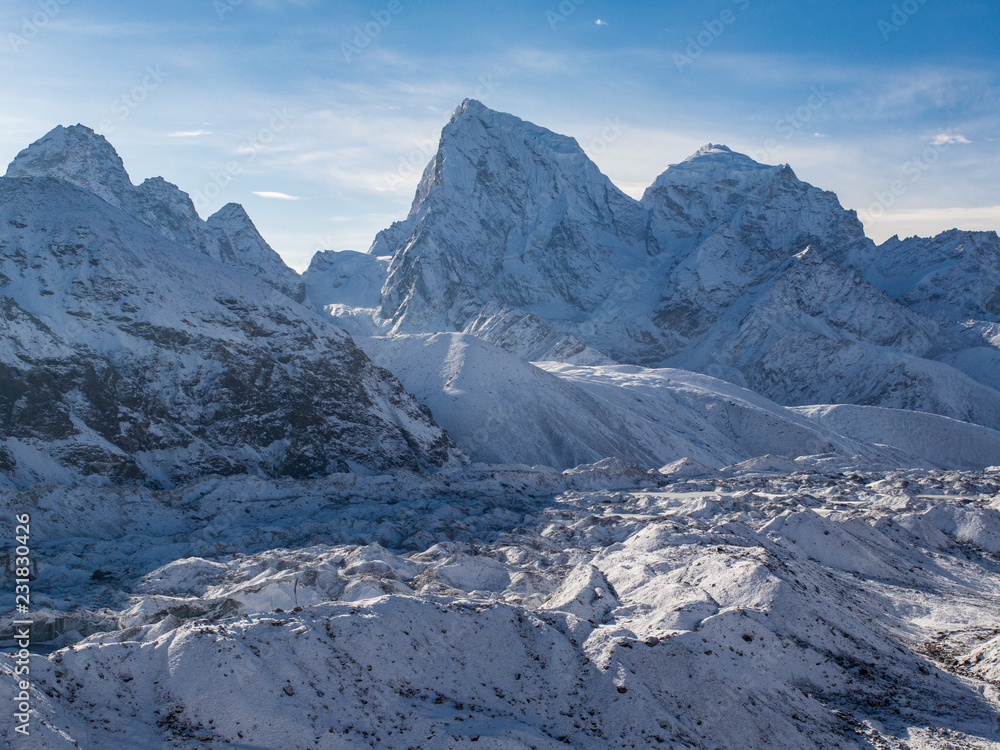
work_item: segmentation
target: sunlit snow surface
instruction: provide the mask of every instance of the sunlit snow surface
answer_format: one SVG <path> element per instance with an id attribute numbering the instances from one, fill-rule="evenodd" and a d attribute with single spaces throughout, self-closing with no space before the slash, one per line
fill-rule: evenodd
<path id="1" fill-rule="evenodd" d="M 1000 748 L 1000 472 L 869 472 L 841 458 L 797 459 L 762 458 L 716 472 L 687 460 L 649 474 L 612 460 L 570 471 L 477 465 L 436 475 L 363 476 L 343 474 L 308 482 L 208 478 L 177 489 L 39 487 L 28 493 L 0 493 L 3 513 L 30 512 L 37 569 L 35 641 L 57 636 L 61 650 L 32 657 L 33 733 L 25 743 L 4 723 L 9 746 L 39 748 L 411 748 L 695 747 L 702 748 Z M 1 680 L 10 688 L 12 658 L 3 656 Z"/>

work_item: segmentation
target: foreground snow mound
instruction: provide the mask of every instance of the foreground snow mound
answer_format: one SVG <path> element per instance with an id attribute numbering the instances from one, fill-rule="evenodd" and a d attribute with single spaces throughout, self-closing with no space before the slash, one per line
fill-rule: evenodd
<path id="1" fill-rule="evenodd" d="M 617 747 L 758 748 L 904 747 L 915 748 L 1000 748 L 997 633 L 1000 489 L 996 473 L 827 471 L 726 475 L 676 481 L 654 473 L 642 487 L 619 460 L 571 472 L 479 466 L 424 477 L 339 475 L 308 482 L 216 477 L 171 490 L 36 488 L 32 493 L 0 492 L 0 510 L 29 509 L 43 534 L 37 540 L 39 605 L 35 642 L 63 627 L 61 650 L 31 657 L 33 732 L 28 746 L 7 725 L 3 734 L 10 747 L 290 747 L 595 748 Z M 576 489 L 578 476 L 601 471 L 622 475 L 617 489 Z M 0 682 L 11 683 L 13 659 L 2 655 Z M 106 575 L 91 575 L 98 559 Z M 9 614 L 0 630 L 12 634 Z"/>

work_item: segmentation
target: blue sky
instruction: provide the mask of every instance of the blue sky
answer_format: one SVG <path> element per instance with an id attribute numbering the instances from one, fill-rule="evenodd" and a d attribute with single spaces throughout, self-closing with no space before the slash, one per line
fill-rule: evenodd
<path id="1" fill-rule="evenodd" d="M 994 1 L 810 2 L 719 0 L 708 3 L 486 0 L 481 2 L 268 0 L 182 0 L 155 4 L 69 0 L 8 0 L 0 9 L 0 92 L 0 159 L 7 160 L 57 124 L 84 123 L 104 133 L 120 152 L 134 181 L 159 174 L 193 195 L 203 217 L 230 201 L 243 203 L 263 234 L 290 265 L 302 270 L 317 249 L 366 249 L 377 231 L 406 214 L 420 173 L 435 148 L 441 126 L 466 96 L 575 138 L 620 188 L 638 197 L 662 170 L 709 142 L 723 143 L 767 163 L 790 163 L 801 178 L 837 193 L 845 206 L 857 209 L 872 237 L 933 233 L 956 226 L 973 229 L 1000 229 L 1000 8 Z"/>

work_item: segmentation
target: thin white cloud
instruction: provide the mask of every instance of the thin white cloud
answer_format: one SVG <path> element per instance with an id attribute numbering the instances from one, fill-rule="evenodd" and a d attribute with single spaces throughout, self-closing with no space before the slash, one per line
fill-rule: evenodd
<path id="1" fill-rule="evenodd" d="M 909 219 L 921 219 L 929 221 L 964 221 L 978 223 L 991 223 L 995 225 L 1000 225 L 1000 206 L 987 206 L 981 207 L 924 208 L 920 209 L 903 209 L 889 212 L 885 215 L 890 218 Z"/>
<path id="2" fill-rule="evenodd" d="M 600 26 L 605 26 L 609 23 L 601 19 L 597 19 L 594 24 Z"/>
<path id="3" fill-rule="evenodd" d="M 188 138 L 197 137 L 205 135 L 210 135 L 213 131 L 201 130 L 195 130 L 193 131 L 175 131 L 168 134 L 168 137 L 177 138 Z"/>
<path id="4" fill-rule="evenodd" d="M 266 191 L 254 191 L 253 194 L 262 198 L 292 201 L 302 200 L 299 197 L 280 192 Z"/>
<path id="5" fill-rule="evenodd" d="M 946 133 L 940 133 L 935 136 L 931 143 L 932 145 L 939 146 L 957 144 L 969 144 L 973 143 L 963 135 L 953 135 Z"/>

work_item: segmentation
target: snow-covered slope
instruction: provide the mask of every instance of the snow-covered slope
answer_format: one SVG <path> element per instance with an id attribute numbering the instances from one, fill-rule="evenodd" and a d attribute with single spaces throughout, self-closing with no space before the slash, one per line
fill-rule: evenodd
<path id="1" fill-rule="evenodd" d="M 6 326 L 0 341 L 0 469 L 8 482 L 66 481 L 170 483 L 209 472 L 303 476 L 345 469 L 431 468 L 451 460 L 454 450 L 448 438 L 390 374 L 374 366 L 330 320 L 302 306 L 259 277 L 268 274 L 268 251 L 240 208 L 228 207 L 201 228 L 181 221 L 168 232 L 137 211 L 139 188 L 131 188 L 114 151 L 103 139 L 80 127 L 58 131 L 21 155 L 0 183 L 0 300 Z M 219 260 L 190 238 L 218 238 Z M 176 211 L 155 214 L 165 222 L 178 218 Z"/>
<path id="2" fill-rule="evenodd" d="M 374 313 L 367 298 L 362 331 L 380 333 L 462 331 L 482 337 L 528 360 L 550 359 L 579 364 L 617 363 L 684 368 L 720 376 L 786 405 L 843 402 L 927 411 L 1000 429 L 1000 325 L 991 312 L 1000 264 L 995 233 L 948 233 L 932 240 L 891 241 L 878 248 L 865 235 L 855 213 L 842 208 L 835 195 L 802 182 L 787 165 L 769 166 L 713 143 L 663 173 L 637 202 L 611 185 L 573 140 L 466 100 L 443 131 L 438 152 L 425 171 L 408 218 L 379 234 L 370 253 L 392 257 Z M 330 284 L 313 281 L 319 303 L 348 325 L 360 315 Z M 374 291 L 376 277 L 364 285 Z"/>
<path id="3" fill-rule="evenodd" d="M 379 313 L 381 302 L 381 289 L 385 282 L 389 261 L 369 254 L 350 251 L 321 251 L 314 255 L 308 268 L 302 276 L 308 298 L 317 307 L 333 317 L 338 325 L 353 335 L 370 336 L 383 326 Z"/>
<path id="4" fill-rule="evenodd" d="M 912 237 L 905 240 L 893 238 L 880 246 L 873 262 L 859 267 L 869 281 L 909 309 L 944 322 L 945 326 L 935 358 L 959 369 L 974 379 L 993 388 L 1000 388 L 1000 239 L 996 232 L 968 232 L 952 230 L 931 238 Z"/>
<path id="5" fill-rule="evenodd" d="M 470 335 L 456 334 L 413 335 L 357 340 L 376 363 L 400 373 L 406 388 L 428 407 L 460 447 L 475 460 L 497 463 L 542 464 L 562 469 L 614 456 L 649 469 L 686 455 L 716 467 L 771 451 L 743 452 L 732 435 L 711 429 L 705 434 L 708 422 L 677 400 L 665 389 L 654 398 L 621 388 L 594 393 L 587 381 L 576 382 L 550 374 Z"/>
<path id="6" fill-rule="evenodd" d="M 931 238 L 912 237 L 904 240 L 894 237 L 879 246 L 874 261 L 866 270 L 868 280 L 910 308 L 937 319 L 958 322 L 970 320 L 1000 322 L 1000 239 L 996 232 L 969 232 L 952 230 Z"/>
<path id="7" fill-rule="evenodd" d="M 465 333 L 359 338 L 358 343 L 377 364 L 398 373 L 405 387 L 429 408 L 461 449 L 475 460 L 498 463 L 549 465 L 563 470 L 612 455 L 650 470 L 686 457 L 712 469 L 769 454 L 793 457 L 828 453 L 858 457 L 870 464 L 978 468 L 1000 463 L 1000 433 L 974 425 L 922 414 L 881 409 L 862 410 L 858 419 L 839 430 L 840 424 L 812 418 L 815 412 L 798 413 L 737 386 L 705 375 L 674 369 L 651 369 L 632 366 L 582 366 L 552 362 L 530 363 Z M 941 449 L 940 441 L 950 441 L 951 447 Z M 973 452 L 962 451 L 968 445 L 977 445 Z M 881 435 L 882 425 L 894 427 Z"/>
<path id="8" fill-rule="evenodd" d="M 1000 464 L 1000 432 L 976 425 L 928 413 L 844 404 L 796 407 L 792 410 L 816 420 L 831 430 L 864 443 L 890 446 L 918 459 L 940 467 L 980 469 Z"/>

